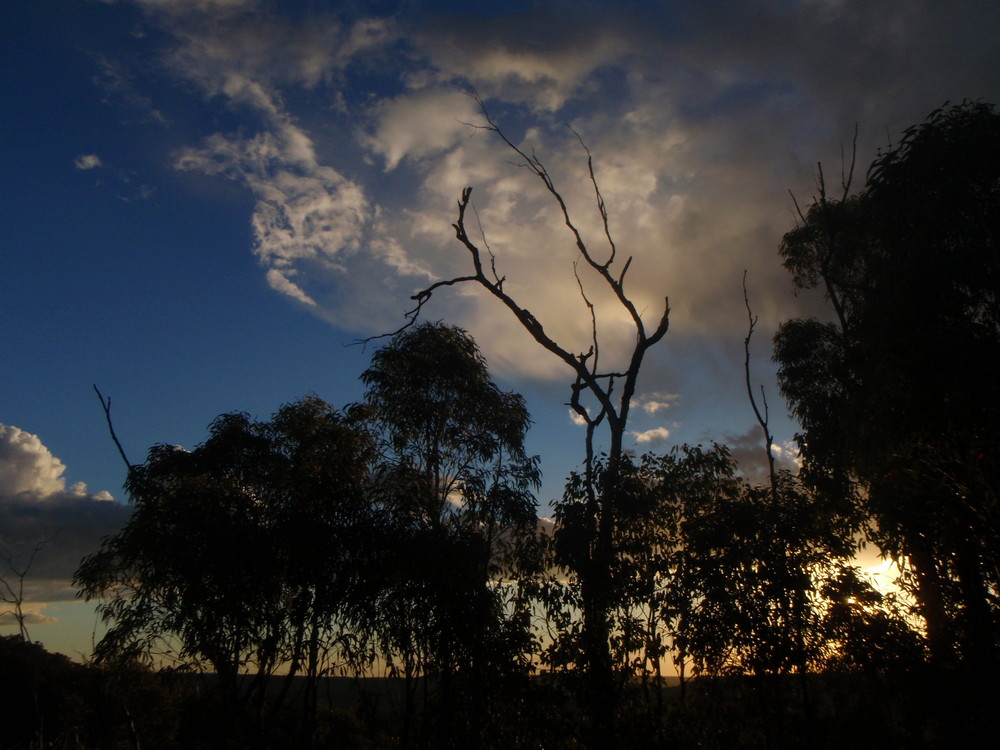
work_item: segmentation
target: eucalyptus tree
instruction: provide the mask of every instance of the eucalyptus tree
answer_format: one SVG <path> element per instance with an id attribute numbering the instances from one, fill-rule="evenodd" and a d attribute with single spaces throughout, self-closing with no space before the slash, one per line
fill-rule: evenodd
<path id="1" fill-rule="evenodd" d="M 207 441 L 192 450 L 160 444 L 151 448 L 145 463 L 131 466 L 125 485 L 134 508 L 128 524 L 83 561 L 74 580 L 86 600 L 95 600 L 108 629 L 96 647 L 97 660 L 140 659 L 213 670 L 223 691 L 235 705 L 250 709 L 249 739 L 260 743 L 269 679 L 280 665 L 287 665 L 289 678 L 306 676 L 302 734 L 310 735 L 315 714 L 317 679 L 327 671 L 329 658 L 350 658 L 348 611 L 363 566 L 370 525 L 369 483 L 373 444 L 362 427 L 315 396 L 282 407 L 270 421 L 262 422 L 240 413 L 223 414 L 211 424 Z"/>
<path id="2" fill-rule="evenodd" d="M 492 379 L 486 362 L 472 338 L 460 328 L 425 323 L 406 328 L 373 355 L 371 365 L 362 375 L 368 419 L 383 439 L 376 499 L 395 535 L 396 558 L 378 604 L 383 655 L 402 666 L 405 677 L 437 673 L 440 686 L 437 745 L 478 745 L 491 699 L 488 688 L 496 689 L 512 670 L 526 670 L 532 646 L 524 617 L 527 603 L 512 581 L 517 575 L 512 566 L 518 544 L 534 535 L 536 522 L 534 490 L 539 482 L 537 459 L 526 454 L 523 443 L 531 421 L 522 396 L 501 390 Z M 468 684 L 468 701 L 460 700 L 454 684 L 459 677 Z M 456 717 L 465 715 L 464 736 L 456 737 Z"/>
<path id="3" fill-rule="evenodd" d="M 781 252 L 799 290 L 820 286 L 832 309 L 834 321 L 792 320 L 782 325 L 774 341 L 780 384 L 803 428 L 801 443 L 809 480 L 830 497 L 852 495 L 872 518 L 871 536 L 890 554 L 908 561 L 933 656 L 942 663 L 960 657 L 986 670 L 997 660 L 998 529 L 998 457 L 995 438 L 1000 430 L 1000 216 L 1000 117 L 993 105 L 967 102 L 937 110 L 874 160 L 863 190 L 852 197 L 847 180 L 840 198 L 829 198 L 821 179 L 819 197 L 801 217 L 801 225 L 784 237 Z"/>

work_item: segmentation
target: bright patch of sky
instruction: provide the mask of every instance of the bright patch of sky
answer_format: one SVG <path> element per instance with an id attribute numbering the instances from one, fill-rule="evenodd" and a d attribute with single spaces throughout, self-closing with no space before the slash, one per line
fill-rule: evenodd
<path id="1" fill-rule="evenodd" d="M 155 442 L 194 446 L 220 412 L 243 410 L 262 416 L 312 390 L 338 406 L 358 399 L 370 352 L 350 342 L 399 327 L 414 291 L 437 279 L 468 273 L 468 257 L 451 228 L 461 190 L 472 184 L 476 212 L 507 289 L 568 349 L 585 351 L 592 325 L 572 271 L 577 252 L 544 188 L 488 130 L 470 92 L 476 91 L 513 142 L 543 160 L 596 255 L 608 253 L 578 132 L 592 153 L 620 258 L 633 256 L 625 287 L 651 326 L 669 296 L 671 331 L 647 359 L 629 424 L 636 450 L 663 450 L 683 442 L 729 441 L 752 474 L 765 460 L 743 385 L 742 342 L 747 324 L 740 283 L 745 268 L 758 327 L 753 346 L 753 379 L 769 389 L 774 435 L 785 459 L 794 430 L 773 387 L 768 339 L 782 319 L 824 312 L 821 298 L 795 295 L 776 253 L 782 234 L 795 224 L 789 190 L 806 202 L 814 192 L 816 161 L 834 181 L 857 123 L 861 172 L 879 147 L 950 98 L 1000 99 L 1000 7 L 993 0 L 888 2 L 803 0 L 577 3 L 364 2 L 347 4 L 258 0 L 55 0 L 5 7 L 6 39 L 0 54 L 3 249 L 0 420 L 21 437 L 22 453 L 0 456 L 5 519 L 34 503 L 53 509 L 50 531 L 85 508 L 120 508 L 123 471 L 91 384 L 111 395 L 118 433 L 134 462 Z M 470 286 L 436 291 L 424 315 L 465 327 L 475 335 L 504 386 L 525 393 L 535 421 L 528 447 L 543 456 L 543 503 L 560 495 L 562 479 L 581 459 L 583 429 L 567 416 L 568 371 L 534 344 L 505 310 Z M 580 277 L 596 308 L 602 360 L 611 365 L 633 342 L 626 315 L 590 276 Z M 46 567 L 53 592 L 68 572 Z M 28 469 L 45 485 L 23 494 Z"/>

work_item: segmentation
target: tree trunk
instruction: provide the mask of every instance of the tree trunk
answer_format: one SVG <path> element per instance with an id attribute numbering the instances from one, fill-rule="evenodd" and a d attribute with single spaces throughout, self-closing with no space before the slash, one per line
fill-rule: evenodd
<path id="1" fill-rule="evenodd" d="M 960 543 L 956 552 L 956 564 L 964 607 L 963 617 L 964 621 L 965 658 L 973 673 L 983 678 L 987 678 L 994 673 L 997 665 L 996 635 L 988 602 L 988 594 L 983 575 L 981 557 L 976 543 L 972 540 L 964 539 Z"/>
<path id="2" fill-rule="evenodd" d="M 907 540 L 907 555 L 917 572 L 917 596 L 921 612 L 926 624 L 928 644 L 932 663 L 942 667 L 954 666 L 955 656 L 951 634 L 952 628 L 945 606 L 941 580 L 930 544 L 918 534 L 911 534 Z"/>

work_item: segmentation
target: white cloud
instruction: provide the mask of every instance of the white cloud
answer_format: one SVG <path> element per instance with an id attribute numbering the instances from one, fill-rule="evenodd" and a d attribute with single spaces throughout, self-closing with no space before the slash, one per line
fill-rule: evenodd
<path id="1" fill-rule="evenodd" d="M 260 130 L 254 135 L 214 133 L 197 146 L 180 150 L 174 164 L 179 169 L 223 176 L 247 186 L 256 199 L 251 221 L 254 238 L 254 252 L 265 269 L 268 286 L 314 309 L 317 314 L 347 328 L 369 331 L 382 320 L 386 326 L 395 323 L 399 302 L 390 306 L 389 299 L 405 299 L 410 292 L 398 285 L 409 276 L 431 277 L 429 270 L 393 235 L 385 232 L 386 223 L 360 183 L 346 177 L 319 158 L 313 139 L 286 110 L 278 83 L 317 86 L 355 56 L 380 45 L 390 34 L 391 22 L 365 18 L 347 25 L 325 16 L 311 24 L 294 25 L 270 16 L 253 23 L 223 14 L 219 28 L 182 24 L 174 31 L 183 42 L 170 60 L 173 70 L 234 110 L 249 110 L 260 120 Z"/>
<path id="2" fill-rule="evenodd" d="M 266 277 L 269 285 L 275 290 L 299 300 L 306 305 L 315 306 L 316 302 L 310 297 L 284 274 L 276 268 L 272 268 L 267 272 Z"/>
<path id="3" fill-rule="evenodd" d="M 669 439 L 671 432 L 666 428 L 661 426 L 643 431 L 631 431 L 630 433 L 634 438 L 637 444 L 650 444 L 655 445 L 660 444 Z"/>
<path id="4" fill-rule="evenodd" d="M 274 95 L 279 87 L 289 85 L 315 88 L 339 79 L 348 65 L 360 56 L 376 53 L 394 40 L 396 32 L 391 18 L 362 17 L 349 22 L 343 21 L 330 12 L 317 12 L 297 21 L 282 16 L 270 2 L 208 2 L 197 0 L 179 3 L 167 1 L 146 4 L 155 19 L 170 30 L 178 42 L 166 58 L 173 71 L 202 87 L 209 96 L 230 95 L 232 85 L 241 80 L 250 81 Z M 254 13 L 245 12 L 250 5 L 261 6 Z"/>
<path id="5" fill-rule="evenodd" d="M 24 431 L 14 426 L 0 424 L 0 498 L 9 498 L 24 492 L 36 496 L 45 496 L 65 491 L 65 465 L 44 446 L 37 435 Z"/>
<path id="6" fill-rule="evenodd" d="M 84 154 L 77 156 L 74 160 L 74 164 L 77 169 L 86 170 L 103 167 L 103 163 L 99 156 L 95 154 Z"/>
<path id="7" fill-rule="evenodd" d="M 771 445 L 772 452 L 775 457 L 778 464 L 790 470 L 798 469 L 802 467 L 802 458 L 797 444 L 793 441 L 785 441 L 779 445 L 775 443 Z"/>
<path id="8" fill-rule="evenodd" d="M 443 89 L 434 88 L 408 93 L 380 103 L 372 112 L 376 122 L 375 130 L 369 141 L 371 149 L 385 158 L 387 171 L 394 169 L 404 157 L 422 158 L 445 151 L 470 135 L 469 123 L 483 120 L 474 101 L 468 96 L 453 88 Z"/>
<path id="9" fill-rule="evenodd" d="M 649 394 L 644 394 L 634 400 L 635 405 L 643 409 L 647 415 L 652 416 L 673 406 L 680 397 L 678 394 L 659 392 L 654 392 Z"/>
<path id="10" fill-rule="evenodd" d="M 289 277 L 299 273 L 296 264 L 309 263 L 327 273 L 344 271 L 344 256 L 356 253 L 371 211 L 361 187 L 318 161 L 311 140 L 298 128 L 276 115 L 273 130 L 244 139 L 216 134 L 207 139 L 201 147 L 185 149 L 176 160 L 176 168 L 224 176 L 247 185 L 257 199 L 251 222 L 255 240 L 254 251 L 267 270 L 267 281 L 273 288 L 311 306 L 317 304 L 311 295 Z"/>
<path id="11" fill-rule="evenodd" d="M 0 424 L 0 575 L 9 579 L 30 564 L 25 577 L 26 603 L 35 623 L 47 621 L 41 610 L 42 602 L 71 599 L 75 596 L 70 581 L 83 556 L 97 551 L 102 538 L 118 531 L 124 524 L 130 512 L 129 508 L 114 501 L 106 490 L 91 495 L 83 482 L 77 482 L 67 490 L 64 464 L 49 451 L 38 436 L 13 426 Z M 39 550 L 31 562 L 31 555 L 36 546 Z"/>
<path id="12" fill-rule="evenodd" d="M 540 181 L 508 161 L 519 157 L 506 150 L 493 133 L 476 131 L 441 158 L 430 159 L 418 206 L 410 209 L 398 231 L 410 232 L 408 247 L 431 266 L 440 278 L 468 274 L 472 268 L 467 253 L 456 241 L 449 225 L 455 218 L 454 204 L 465 185 L 474 185 L 473 206 L 466 218 L 466 229 L 486 255 L 486 245 L 496 254 L 497 275 L 504 277 L 506 290 L 533 314 L 549 334 L 571 352 L 585 352 L 591 345 L 591 320 L 574 276 L 574 262 L 581 259 L 572 234 L 567 231 L 554 201 Z M 525 357 L 523 352 L 536 346 L 495 300 L 469 286 L 459 308 L 451 289 L 438 292 L 433 313 L 450 308 L 480 341 L 499 372 L 547 378 L 566 378 L 567 366 L 546 353 Z M 523 148 L 542 155 L 585 240 L 600 263 L 610 253 L 587 174 L 586 155 L 568 130 L 534 130 L 527 132 Z M 662 290 L 654 289 L 647 277 L 661 273 L 641 251 L 650 244 L 631 233 L 633 224 L 640 224 L 638 203 L 631 203 L 613 216 L 612 227 L 621 245 L 617 273 L 629 253 L 637 255 L 625 285 L 649 327 L 654 326 L 663 310 Z M 629 315 L 594 272 L 581 263 L 577 266 L 587 294 L 597 309 L 599 335 L 602 339 L 600 368 L 620 369 L 624 365 L 635 333 Z M 620 204 L 608 198 L 613 213 Z M 655 206 L 641 208 L 642 212 L 655 212 Z M 487 236 L 485 242 L 479 233 L 480 225 Z"/>
<path id="13" fill-rule="evenodd" d="M 580 426 L 586 426 L 587 422 L 585 418 L 580 414 L 573 409 L 569 409 L 568 413 L 570 421 L 575 425 Z"/>

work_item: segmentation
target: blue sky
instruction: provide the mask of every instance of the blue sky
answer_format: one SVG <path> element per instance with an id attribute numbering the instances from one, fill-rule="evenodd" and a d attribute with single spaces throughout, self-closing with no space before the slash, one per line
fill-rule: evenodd
<path id="1" fill-rule="evenodd" d="M 783 318 L 823 312 L 821 299 L 794 295 L 776 254 L 781 235 L 795 224 L 789 189 L 806 202 L 815 191 L 815 164 L 822 160 L 832 181 L 857 123 L 861 171 L 878 148 L 948 99 L 1000 100 L 1000 11 L 995 2 L 828 0 L 585 3 L 271 2 L 264 0 L 51 0 L 4 6 L 0 122 L 3 316 L 0 328 L 0 531 L 8 554 L 16 555 L 50 537 L 29 578 L 35 638 L 68 651 L 88 649 L 93 615 L 69 599 L 73 562 L 124 521 L 123 466 L 109 438 L 92 383 L 111 396 L 116 429 L 133 462 L 156 442 L 194 446 L 218 413 L 241 410 L 263 417 L 310 391 L 339 406 L 361 398 L 359 379 L 371 353 L 350 342 L 399 327 L 411 293 L 437 279 L 466 272 L 467 257 L 450 229 L 461 188 L 473 184 L 477 211 L 509 288 L 568 349 L 586 349 L 590 324 L 571 273 L 575 250 L 545 194 L 496 138 L 467 124 L 482 121 L 469 92 L 475 89 L 508 135 L 545 161 L 593 247 L 603 247 L 581 150 L 569 123 L 592 150 L 620 252 L 635 257 L 627 290 L 652 319 L 670 296 L 671 332 L 647 361 L 631 426 L 637 450 L 663 450 L 682 442 L 727 441 L 741 454 L 756 449 L 753 417 L 743 392 L 742 345 L 746 322 L 739 283 L 745 268 L 758 323 L 753 377 L 767 385 L 778 443 L 795 433 L 773 386 L 768 339 Z M 568 372 L 531 342 L 496 302 L 470 287 L 438 291 L 425 317 L 464 326 L 476 336 L 503 385 L 526 394 L 535 422 L 529 446 L 543 457 L 544 505 L 582 454 L 582 432 L 568 417 Z M 598 302 L 604 353 L 613 358 L 630 344 L 620 309 Z"/>

